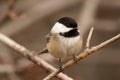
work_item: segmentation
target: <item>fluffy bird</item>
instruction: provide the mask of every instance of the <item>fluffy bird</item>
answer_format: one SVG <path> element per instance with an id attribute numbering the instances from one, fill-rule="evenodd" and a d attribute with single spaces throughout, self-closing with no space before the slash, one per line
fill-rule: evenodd
<path id="1" fill-rule="evenodd" d="M 75 20 L 69 17 L 63 17 L 61 18 L 55 23 L 50 32 L 46 37 L 47 39 L 47 48 L 50 54 L 56 58 L 60 59 L 59 60 L 60 68 L 61 71 L 62 69 L 61 59 L 65 57 L 72 56 L 73 56 L 73 60 L 75 61 L 75 55 L 78 54 L 81 48 L 82 44 L 82 38 L 80 34 L 80 32 L 78 28 L 78 26 Z"/>

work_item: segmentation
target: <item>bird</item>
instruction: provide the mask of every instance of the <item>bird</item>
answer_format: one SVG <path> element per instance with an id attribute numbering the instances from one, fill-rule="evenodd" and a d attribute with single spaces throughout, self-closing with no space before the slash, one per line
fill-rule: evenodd
<path id="1" fill-rule="evenodd" d="M 59 62 L 59 68 L 62 72 L 63 68 L 62 70 L 62 58 L 67 58 L 68 56 L 72 56 L 74 61 L 76 61 L 76 54 L 78 54 L 81 49 L 82 45 L 82 37 L 80 33 L 80 30 L 78 29 L 78 25 L 76 21 L 73 18 L 69 17 L 63 17 L 59 19 L 58 20 L 53 26 L 49 33 L 48 33 L 46 37 L 47 41 L 47 47 L 48 51 L 53 57 L 58 58 Z"/>

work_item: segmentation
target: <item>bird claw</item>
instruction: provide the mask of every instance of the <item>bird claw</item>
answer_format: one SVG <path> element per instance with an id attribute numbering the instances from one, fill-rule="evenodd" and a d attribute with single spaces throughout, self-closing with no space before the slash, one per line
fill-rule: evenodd
<path id="1" fill-rule="evenodd" d="M 59 72 L 63 72 L 64 70 L 61 65 L 59 68 Z"/>
<path id="2" fill-rule="evenodd" d="M 77 64 L 76 56 L 73 54 L 73 61 Z"/>

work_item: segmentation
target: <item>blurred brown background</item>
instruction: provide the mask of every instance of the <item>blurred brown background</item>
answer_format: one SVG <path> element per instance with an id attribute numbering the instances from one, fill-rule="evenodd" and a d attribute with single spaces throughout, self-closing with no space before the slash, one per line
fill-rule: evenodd
<path id="1" fill-rule="evenodd" d="M 64 16 L 68 16 L 74 18 L 78 23 L 80 27 L 81 32 L 84 37 L 84 44 L 86 40 L 86 38 L 90 28 L 93 27 L 95 28 L 91 42 L 91 46 L 97 45 L 98 44 L 120 33 L 120 0 L 0 0 L 0 32 L 1 32 L 10 37 L 22 45 L 23 45 L 29 49 L 38 51 L 46 46 L 46 41 L 44 37 L 49 32 L 51 28 L 58 19 Z M 120 40 L 119 40 L 114 43 L 94 54 L 79 62 L 79 63 L 72 66 L 63 73 L 65 73 L 76 80 L 120 80 Z M 0 43 L 0 80 L 41 80 L 50 73 L 42 69 L 28 60 L 23 57 L 13 50 L 2 43 Z M 52 57 L 48 54 L 44 54 L 39 56 L 54 66 L 58 65 L 57 64 L 57 61 Z M 84 50 L 84 45 L 83 48 Z M 54 79 L 57 80 L 59 79 Z"/>

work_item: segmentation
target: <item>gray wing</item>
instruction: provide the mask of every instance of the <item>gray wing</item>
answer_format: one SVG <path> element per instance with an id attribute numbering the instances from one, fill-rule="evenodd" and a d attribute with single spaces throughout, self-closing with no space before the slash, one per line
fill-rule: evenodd
<path id="1" fill-rule="evenodd" d="M 48 33 L 45 37 L 47 41 L 47 44 L 49 42 L 50 38 L 51 35 L 49 34 Z"/>

